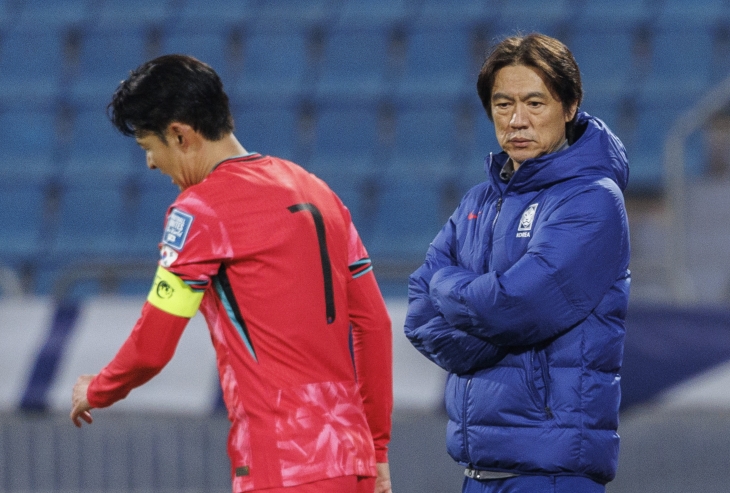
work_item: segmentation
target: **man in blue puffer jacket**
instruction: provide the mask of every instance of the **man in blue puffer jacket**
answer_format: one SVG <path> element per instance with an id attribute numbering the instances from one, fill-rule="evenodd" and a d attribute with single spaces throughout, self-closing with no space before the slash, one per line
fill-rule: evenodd
<path id="1" fill-rule="evenodd" d="M 620 377 L 630 280 L 628 223 L 622 193 L 628 181 L 628 165 L 623 145 L 601 120 L 577 110 L 583 96 L 578 67 L 570 51 L 559 40 L 538 34 L 507 38 L 494 48 L 483 65 L 476 87 L 503 151 L 486 159 L 487 181 L 472 188 L 429 247 L 425 263 L 410 276 L 406 335 L 418 350 L 449 373 L 446 390 L 448 453 L 466 469 L 463 492 L 602 492 L 615 475 L 619 451 L 618 420 Z"/>

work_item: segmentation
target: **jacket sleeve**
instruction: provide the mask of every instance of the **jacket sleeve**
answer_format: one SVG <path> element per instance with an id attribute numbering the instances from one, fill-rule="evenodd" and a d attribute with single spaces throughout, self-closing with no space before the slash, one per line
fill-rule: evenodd
<path id="1" fill-rule="evenodd" d="M 517 346 L 534 345 L 551 338 L 567 330 L 587 317 L 627 267 L 628 227 L 621 192 L 612 184 L 589 187 L 564 202 L 535 230 L 527 251 L 513 266 L 503 273 L 491 272 L 481 275 L 453 266 L 440 269 L 432 278 L 430 284 L 432 302 L 450 324 L 461 327 L 473 335 L 487 339 L 497 344 Z"/>
<path id="2" fill-rule="evenodd" d="M 409 303 L 404 330 L 407 337 L 416 349 L 432 361 L 447 371 L 462 374 L 491 366 L 502 358 L 507 352 L 487 341 L 467 333 L 451 324 L 437 311 L 431 300 L 429 284 L 434 273 L 443 267 L 455 265 L 453 250 L 453 234 L 454 228 L 453 219 L 449 221 L 432 243 L 428 250 L 425 263 L 409 277 Z"/>

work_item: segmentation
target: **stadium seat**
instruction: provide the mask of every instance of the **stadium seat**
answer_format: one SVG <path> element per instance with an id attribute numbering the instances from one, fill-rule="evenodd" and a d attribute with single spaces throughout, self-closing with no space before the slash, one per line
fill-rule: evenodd
<path id="1" fill-rule="evenodd" d="M 400 108 L 396 116 L 394 142 L 391 163 L 391 167 L 399 168 L 407 172 L 416 173 L 426 176 L 432 176 L 436 179 L 449 169 L 454 167 L 454 150 L 456 143 L 456 124 L 454 111 L 451 106 L 444 105 L 436 106 L 429 104 L 425 104 L 421 107 L 411 106 Z"/>
<path id="2" fill-rule="evenodd" d="M 548 2 L 541 0 L 524 0 L 517 2 L 505 2 L 501 8 L 498 23 L 498 32 L 502 35 L 513 35 L 518 32 L 527 33 L 535 31 L 550 35 L 555 35 L 555 28 L 575 17 L 576 11 L 570 8 L 570 0 L 559 0 Z"/>
<path id="3" fill-rule="evenodd" d="M 396 169 L 386 172 L 381 181 L 382 186 L 372 236 L 363 238 L 367 241 L 370 254 L 374 257 L 406 261 L 422 260 L 430 243 L 438 232 L 449 212 L 442 211 L 442 187 L 446 181 L 411 173 L 404 173 Z"/>
<path id="4" fill-rule="evenodd" d="M 294 159 L 298 148 L 298 121 L 297 108 L 290 106 L 263 105 L 235 106 L 233 112 L 237 137 L 245 148 L 250 152 L 258 152 L 265 155 L 271 155 L 288 159 Z"/>
<path id="5" fill-rule="evenodd" d="M 213 2 L 199 1 L 184 1 L 177 11 L 178 18 L 176 23 L 179 28 L 188 32 L 201 33 L 210 32 L 235 25 L 243 25 L 256 20 L 256 0 L 217 0 Z"/>
<path id="6" fill-rule="evenodd" d="M 279 103 L 283 101 L 292 102 L 301 97 L 305 84 L 312 81 L 308 66 L 307 35 L 306 30 L 293 28 L 286 31 L 280 31 L 260 28 L 249 33 L 244 51 L 242 73 L 237 77 L 231 92 L 232 98 L 240 100 Z"/>
<path id="7" fill-rule="evenodd" d="M 649 1 L 644 0 L 594 0 L 581 3 L 577 10 L 577 16 L 574 23 L 577 28 L 594 33 L 625 33 L 630 34 L 637 26 L 647 23 L 653 18 L 654 14 Z"/>
<path id="8" fill-rule="evenodd" d="M 459 26 L 447 25 L 412 24 L 407 33 L 407 44 L 404 70 L 397 83 L 396 96 L 411 99 L 427 96 L 452 101 L 464 95 L 472 95 L 476 74 L 470 73 L 472 67 L 470 33 Z"/>
<path id="9" fill-rule="evenodd" d="M 641 91 L 641 102 L 650 106 L 664 105 L 668 101 L 673 101 L 676 106 L 687 107 L 697 100 L 701 94 L 709 88 L 711 78 L 712 38 L 710 33 L 705 30 L 686 30 L 681 32 L 671 31 L 659 31 L 654 38 L 652 55 L 649 75 Z"/>
<path id="10" fill-rule="evenodd" d="M 18 29 L 11 30 L 4 35 L 0 44 L 0 102 L 4 107 L 33 107 L 50 108 L 60 94 L 64 64 L 62 32 L 52 29 Z"/>
<path id="11" fill-rule="evenodd" d="M 627 144 L 627 154 L 630 165 L 630 180 L 629 187 L 648 190 L 660 188 L 663 173 L 664 147 L 668 132 L 679 113 L 676 108 L 663 106 L 642 108 L 639 114 L 636 132 L 638 136 L 630 143 L 634 145 Z"/>
<path id="12" fill-rule="evenodd" d="M 75 260 L 86 260 L 94 258 L 104 258 L 112 260 L 121 255 L 125 255 L 129 244 L 129 235 L 131 218 L 125 209 L 124 193 L 122 188 L 115 184 L 84 183 L 66 185 L 61 199 L 58 228 L 54 244 L 53 254 Z"/>
<path id="13" fill-rule="evenodd" d="M 145 163 L 143 155 L 133 138 L 124 136 L 114 128 L 103 108 L 98 108 L 80 111 L 74 119 L 73 130 L 71 140 L 68 146 L 68 157 L 63 170 L 63 177 L 65 181 L 69 181 L 82 183 L 91 181 L 108 180 L 112 182 L 119 182 L 145 168 Z"/>
<path id="14" fill-rule="evenodd" d="M 579 65 L 584 92 L 588 95 L 601 99 L 606 98 L 618 98 L 628 90 L 635 90 L 635 86 L 630 88 L 630 82 L 634 66 L 633 45 L 632 33 L 628 31 L 620 32 L 594 32 L 580 28 L 573 34 L 569 47 Z"/>
<path id="15" fill-rule="evenodd" d="M 418 13 L 417 17 L 418 21 L 425 22 L 442 22 L 447 19 L 449 23 L 454 23 L 458 24 L 476 22 L 487 20 L 493 22 L 496 18 L 497 9 L 493 6 L 482 0 L 424 0 Z"/>
<path id="16" fill-rule="evenodd" d="M 83 33 L 81 41 L 81 49 L 79 59 L 78 73 L 70 89 L 71 100 L 79 107 L 89 107 L 107 104 L 120 82 L 126 78 L 130 72 L 146 60 L 145 39 L 142 31 L 131 29 L 127 30 L 104 31 L 90 30 Z"/>
<path id="17" fill-rule="evenodd" d="M 151 256 L 155 258 L 158 250 L 158 244 L 162 237 L 167 209 L 174 201 L 179 193 L 179 189 L 170 183 L 169 179 L 152 170 L 139 178 L 138 183 L 138 190 L 135 203 L 131 204 L 132 226 L 130 234 L 130 252 L 140 257 Z"/>
<path id="18" fill-rule="evenodd" d="M 169 20 L 176 11 L 169 8 L 170 2 L 151 2 L 147 0 L 126 0 L 122 2 L 115 0 L 97 0 L 95 7 L 95 26 L 100 29 L 116 28 L 122 24 L 125 28 L 142 27 L 154 24 L 162 24 Z"/>
<path id="19" fill-rule="evenodd" d="M 715 25 L 718 21 L 722 20 L 727 21 L 730 16 L 730 10 L 727 4 L 724 0 L 694 0 L 690 2 L 679 0 L 664 0 L 661 4 L 655 23 L 656 28 L 660 30 L 687 30 L 694 29 L 707 30 Z"/>
<path id="20" fill-rule="evenodd" d="M 54 175 L 58 170 L 54 159 L 57 148 L 56 115 L 53 111 L 48 111 L 13 109 L 0 112 L 0 126 L 3 130 L 0 140 L 0 179 L 6 179 L 17 177 L 39 181 L 44 180 Z"/>
<path id="21" fill-rule="evenodd" d="M 182 54 L 192 56 L 210 65 L 222 78 L 225 86 L 229 85 L 231 74 L 229 68 L 228 48 L 225 35 L 221 30 L 213 30 L 203 33 L 192 33 L 176 27 L 169 30 L 164 36 L 161 44 L 162 54 Z"/>
<path id="22" fill-rule="evenodd" d="M 316 96 L 318 100 L 327 103 L 336 102 L 351 103 L 355 101 L 372 100 L 388 91 L 390 79 L 389 44 L 390 40 L 388 28 L 363 28 L 354 30 L 347 28 L 338 28 L 328 34 L 325 43 L 322 66 L 316 86 Z"/>
<path id="23" fill-rule="evenodd" d="M 0 180 L 0 243 L 2 250 L 0 258 L 7 259 L 20 259 L 33 260 L 38 254 L 43 252 L 45 232 L 43 226 L 43 216 L 45 203 L 44 196 L 44 189 L 43 184 L 29 180 Z"/>
<path id="24" fill-rule="evenodd" d="M 376 26 L 391 26 L 398 23 L 406 22 L 414 18 L 416 11 L 414 7 L 414 3 L 407 0 L 370 0 L 366 2 L 359 0 L 344 0 L 341 7 L 338 24 L 346 26 L 357 26 L 361 27 Z"/>
<path id="25" fill-rule="evenodd" d="M 263 23 L 261 24 L 290 26 L 293 24 L 301 24 L 308 25 L 316 23 L 330 23 L 336 18 L 336 9 L 330 0 L 308 0 L 304 2 L 293 2 L 289 0 L 257 0 L 255 5 L 257 22 Z"/>
<path id="26" fill-rule="evenodd" d="M 321 108 L 316 117 L 314 141 L 308 169 L 318 172 L 323 169 L 332 168 L 348 170 L 365 170 L 379 166 L 376 159 L 380 145 L 378 133 L 378 110 L 375 105 L 359 106 L 333 106 Z"/>
<path id="27" fill-rule="evenodd" d="M 54 29 L 84 24 L 93 20 L 93 0 L 55 0 L 51 2 L 44 0 L 24 0 L 21 5 L 17 19 L 17 27 L 37 29 L 41 26 L 45 29 Z"/>

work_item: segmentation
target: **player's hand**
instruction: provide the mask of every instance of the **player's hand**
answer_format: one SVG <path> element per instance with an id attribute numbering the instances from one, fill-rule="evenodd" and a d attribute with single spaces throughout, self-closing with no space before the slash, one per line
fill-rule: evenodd
<path id="1" fill-rule="evenodd" d="M 377 475 L 375 487 L 375 493 L 392 493 L 392 488 L 390 476 L 389 465 L 388 463 L 377 463 Z"/>
<path id="2" fill-rule="evenodd" d="M 70 415 L 70 417 L 76 427 L 82 427 L 81 419 L 90 425 L 93 421 L 90 412 L 89 412 L 92 408 L 87 399 L 87 390 L 91 381 L 96 375 L 82 375 L 77 380 L 73 388 L 72 395 L 72 409 Z"/>

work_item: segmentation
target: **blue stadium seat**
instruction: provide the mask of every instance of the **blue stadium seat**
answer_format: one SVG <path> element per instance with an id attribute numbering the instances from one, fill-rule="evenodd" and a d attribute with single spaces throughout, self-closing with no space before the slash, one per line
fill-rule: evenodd
<path id="1" fill-rule="evenodd" d="M 396 116 L 394 141 L 391 166 L 422 175 L 436 177 L 440 176 L 447 170 L 454 167 L 454 151 L 456 135 L 456 128 L 455 115 L 451 106 L 438 106 L 431 104 L 424 104 L 420 107 L 411 106 L 399 109 Z"/>
<path id="2" fill-rule="evenodd" d="M 60 32 L 52 29 L 37 29 L 34 25 L 34 29 L 13 29 L 3 36 L 0 47 L 0 104 L 5 107 L 13 106 L 22 107 L 42 107 L 47 108 L 54 103 L 60 92 L 64 63 L 62 36 Z"/>
<path id="3" fill-rule="evenodd" d="M 491 153 L 497 153 L 502 151 L 497 141 L 493 124 L 488 118 L 481 105 L 475 112 L 473 119 L 474 125 L 472 130 L 473 134 L 470 138 L 473 139 L 473 144 L 466 158 L 463 162 L 458 163 L 459 171 L 459 180 L 462 185 L 467 188 L 485 180 L 486 176 L 484 169 L 485 158 Z"/>
<path id="4" fill-rule="evenodd" d="M 17 25 L 23 28 L 27 28 L 38 29 L 40 25 L 45 29 L 53 29 L 83 24 L 92 21 L 93 17 L 93 6 L 95 2 L 92 0 L 55 0 L 51 2 L 47 0 L 26 0 L 21 2 L 21 6 L 17 21 Z"/>
<path id="5" fill-rule="evenodd" d="M 394 169 L 384 175 L 382 181 L 382 191 L 380 195 L 374 228 L 372 235 L 365 238 L 371 256 L 391 258 L 397 260 L 406 260 L 423 259 L 430 243 L 443 225 L 444 219 L 441 204 L 441 189 L 444 181 L 403 172 Z"/>
<path id="6" fill-rule="evenodd" d="M 389 85 L 389 33 L 387 29 L 381 28 L 356 29 L 338 28 L 328 34 L 325 45 L 322 66 L 316 88 L 316 97 L 323 102 L 341 101 L 346 102 L 370 100 L 387 92 Z"/>
<path id="7" fill-rule="evenodd" d="M 293 28 L 285 31 L 280 31 L 261 28 L 249 33 L 245 46 L 242 71 L 230 92 L 234 99 L 268 102 L 294 101 L 301 95 L 309 74 L 306 30 Z"/>
<path id="8" fill-rule="evenodd" d="M 359 0 L 344 0 L 341 7 L 339 20 L 339 24 L 346 26 L 358 26 L 362 27 L 373 26 L 390 26 L 410 20 L 415 16 L 416 10 L 414 6 L 414 2 L 407 0 L 370 0 L 366 2 Z"/>
<path id="9" fill-rule="evenodd" d="M 679 0 L 664 0 L 661 5 L 656 18 L 655 23 L 656 28 L 660 30 L 681 30 L 704 29 L 708 30 L 714 27 L 717 22 L 721 20 L 727 21 L 730 17 L 730 8 L 724 0 L 694 0 L 690 2 Z"/>
<path id="10" fill-rule="evenodd" d="M 569 48 L 573 54 L 580 69 L 584 92 L 598 98 L 618 98 L 628 90 L 633 68 L 633 40 L 631 32 L 593 32 L 588 30 L 580 29 L 573 34 Z"/>
<path id="11" fill-rule="evenodd" d="M 122 2 L 115 0 L 97 0 L 95 7 L 95 26 L 100 29 L 117 28 L 122 25 L 127 28 L 147 26 L 153 24 L 162 24 L 166 22 L 175 11 L 169 8 L 170 2 L 151 2 L 147 0 L 126 0 Z"/>
<path id="12" fill-rule="evenodd" d="M 13 109 L 0 112 L 0 126 L 3 130 L 0 140 L 0 178 L 6 179 L 18 176 L 41 181 L 50 177 L 58 171 L 54 158 L 57 147 L 56 116 L 54 112 L 46 111 Z"/>
<path id="13" fill-rule="evenodd" d="M 418 15 L 418 20 L 428 22 L 443 22 L 447 19 L 449 23 L 465 23 L 477 22 L 486 20 L 490 21 L 494 21 L 498 12 L 495 6 L 486 5 L 489 3 L 482 0 L 424 0 Z"/>
<path id="14" fill-rule="evenodd" d="M 315 137 L 309 167 L 316 173 L 323 169 L 333 168 L 353 172 L 377 167 L 376 157 L 379 145 L 378 132 L 378 108 L 374 105 L 366 106 L 339 106 L 323 107 L 318 113 L 315 128 Z"/>
<path id="15" fill-rule="evenodd" d="M 332 22 L 336 16 L 336 10 L 330 0 L 308 0 L 305 2 L 293 2 L 289 0 L 258 0 L 255 5 L 257 21 L 263 24 L 274 25 L 283 25 L 290 26 L 293 24 L 306 24 Z"/>
<path id="16" fill-rule="evenodd" d="M 664 146 L 668 131 L 679 113 L 676 108 L 669 107 L 665 106 L 643 108 L 638 117 L 637 136 L 627 147 L 627 154 L 630 166 L 630 178 L 629 187 L 648 189 L 658 189 L 661 185 L 661 181 L 663 173 Z"/>
<path id="17" fill-rule="evenodd" d="M 630 33 L 637 26 L 648 22 L 653 18 L 654 14 L 652 7 L 646 0 L 591 0 L 585 2 L 581 2 L 575 22 L 576 27 L 593 33 L 622 32 Z"/>
<path id="18" fill-rule="evenodd" d="M 413 24 L 408 31 L 405 64 L 404 70 L 398 81 L 396 93 L 399 97 L 412 98 L 431 96 L 446 100 L 453 100 L 465 95 L 473 95 L 476 74 L 471 73 L 471 48 L 469 31 L 459 26 L 445 25 Z"/>
<path id="19" fill-rule="evenodd" d="M 2 247 L 1 258 L 22 258 L 31 260 L 43 251 L 43 240 L 46 233 L 43 229 L 44 197 L 44 188 L 42 184 L 34 181 L 0 180 L 0 243 Z"/>
<path id="20" fill-rule="evenodd" d="M 63 176 L 66 181 L 85 182 L 103 180 L 118 182 L 134 174 L 145 167 L 143 155 L 133 138 L 124 136 L 115 129 L 102 108 L 82 110 L 75 116 L 74 120 L 72 137 L 68 147 L 68 156 L 63 171 Z"/>
<path id="21" fill-rule="evenodd" d="M 13 8 L 8 2 L 0 2 L 0 29 L 4 30 L 14 22 L 16 18 L 16 12 L 17 8 Z"/>
<path id="22" fill-rule="evenodd" d="M 233 113 L 237 137 L 245 148 L 251 152 L 258 152 L 265 155 L 272 155 L 287 159 L 294 159 L 297 148 L 297 109 L 290 106 L 258 105 L 233 107 Z"/>
<path id="23" fill-rule="evenodd" d="M 227 48 L 225 34 L 219 30 L 213 30 L 202 33 L 191 32 L 175 27 L 165 34 L 162 41 L 162 54 L 183 54 L 192 56 L 209 65 L 218 73 L 227 87 L 231 76 L 227 59 Z"/>
<path id="24" fill-rule="evenodd" d="M 183 2 L 177 11 L 178 16 L 176 22 L 179 28 L 198 33 L 207 32 L 236 25 L 241 25 L 257 19 L 256 0 L 218 0 L 211 2 L 196 0 Z"/>
<path id="25" fill-rule="evenodd" d="M 131 212 L 132 216 L 132 227 L 130 235 L 130 252 L 138 256 L 151 256 L 155 258 L 163 232 L 167 208 L 173 203 L 179 193 L 178 189 L 163 176 L 159 176 L 159 172 L 150 172 L 140 178 L 139 193 L 135 206 Z"/>
<path id="26" fill-rule="evenodd" d="M 84 32 L 81 41 L 81 47 L 78 74 L 70 88 L 70 97 L 77 106 L 96 107 L 100 104 L 106 105 L 121 81 L 127 78 L 130 72 L 146 60 L 145 41 L 141 31 L 131 29 L 116 31 L 100 31 L 92 30 Z"/>
<path id="27" fill-rule="evenodd" d="M 547 2 L 540 0 L 524 0 L 517 2 L 504 2 L 497 25 L 498 32 L 502 35 L 513 35 L 517 32 L 528 33 L 535 31 L 554 36 L 555 27 L 570 20 L 576 14 L 575 10 L 570 8 L 570 0 L 559 0 Z"/>
<path id="28" fill-rule="evenodd" d="M 657 33 L 654 38 L 650 72 L 641 92 L 641 101 L 650 106 L 664 105 L 668 101 L 672 101 L 676 104 L 686 107 L 696 100 L 709 86 L 711 78 L 712 40 L 711 34 L 705 30 L 689 30 L 680 32 L 668 31 L 662 31 Z"/>
<path id="29" fill-rule="evenodd" d="M 125 209 L 124 193 L 122 187 L 112 184 L 87 183 L 78 185 L 74 184 L 67 185 L 61 198 L 58 228 L 54 244 L 53 253 L 60 256 L 80 260 L 92 258 L 103 258 L 112 259 L 121 255 L 125 255 L 128 248 L 131 217 Z"/>

